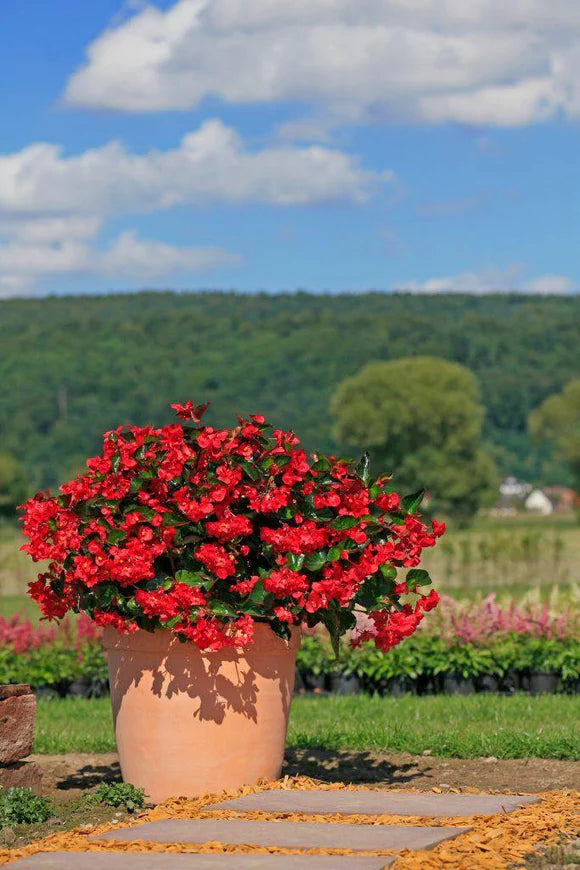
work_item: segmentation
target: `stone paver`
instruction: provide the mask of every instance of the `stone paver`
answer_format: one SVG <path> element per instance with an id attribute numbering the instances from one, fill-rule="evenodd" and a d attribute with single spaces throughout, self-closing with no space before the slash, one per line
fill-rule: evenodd
<path id="1" fill-rule="evenodd" d="M 293 812 L 311 814 L 380 814 L 403 815 L 439 818 L 455 816 L 491 815 L 514 810 L 523 805 L 537 802 L 537 798 L 511 795 L 459 794 L 442 794 L 430 793 L 418 794 L 371 790 L 290 790 L 274 789 L 220 802 L 207 808 L 211 810 L 218 809 L 242 811 Z"/>
<path id="2" fill-rule="evenodd" d="M 15 870 L 381 870 L 393 862 L 395 858 L 366 856 L 336 856 L 245 854 L 193 854 L 98 852 L 53 852 L 34 855 L 14 863 Z"/>
<path id="3" fill-rule="evenodd" d="M 442 828 L 419 826 L 376 825 L 366 824 L 228 820 L 214 819 L 168 819 L 146 823 L 142 825 L 119 829 L 100 835 L 100 839 L 123 841 L 145 841 L 201 844 L 212 841 L 235 845 L 243 844 L 289 848 L 330 848 L 360 850 L 392 850 L 429 848 L 444 840 L 452 839 L 470 828 L 450 827 Z"/>

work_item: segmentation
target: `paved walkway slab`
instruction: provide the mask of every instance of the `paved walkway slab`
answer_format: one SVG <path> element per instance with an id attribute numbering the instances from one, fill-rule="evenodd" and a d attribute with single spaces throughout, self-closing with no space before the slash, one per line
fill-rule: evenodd
<path id="1" fill-rule="evenodd" d="M 395 860 L 390 857 L 356 856 L 340 856 L 244 854 L 191 854 L 108 852 L 53 852 L 37 854 L 14 863 L 15 870 L 382 870 Z"/>
<path id="2" fill-rule="evenodd" d="M 292 790 L 272 789 L 217 803 L 207 808 L 212 809 L 244 811 L 289 812 L 312 814 L 361 814 L 365 815 L 384 814 L 442 818 L 455 816 L 492 815 L 503 812 L 510 812 L 524 805 L 537 802 L 538 798 L 510 795 L 411 793 L 401 793 L 383 790 Z"/>
<path id="3" fill-rule="evenodd" d="M 408 826 L 277 821 L 256 821 L 209 819 L 165 819 L 127 828 L 122 828 L 100 835 L 100 839 L 123 841 L 142 841 L 164 843 L 185 843 L 200 844 L 213 841 L 235 845 L 276 846 L 286 848 L 330 848 L 360 850 L 392 850 L 429 848 L 445 840 L 452 839 L 470 829 L 457 827 L 440 828 L 421 826 Z"/>

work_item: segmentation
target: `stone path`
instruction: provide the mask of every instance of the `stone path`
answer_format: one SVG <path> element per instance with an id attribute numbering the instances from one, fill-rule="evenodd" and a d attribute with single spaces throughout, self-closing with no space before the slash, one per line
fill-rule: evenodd
<path id="1" fill-rule="evenodd" d="M 101 836 L 102 839 L 128 842 L 137 839 L 146 842 L 183 843 L 201 843 L 215 841 L 232 845 L 247 845 L 301 849 L 323 848 L 363 850 L 400 850 L 410 846 L 417 849 L 429 848 L 446 839 L 452 839 L 468 828 L 414 826 L 282 821 L 249 821 L 214 819 L 168 819 L 143 824 L 137 831 L 132 828 L 117 830 Z"/>
<path id="2" fill-rule="evenodd" d="M 458 816 L 487 815 L 511 811 L 526 804 L 537 802 L 537 798 L 509 795 L 412 793 L 371 790 L 330 790 L 326 789 L 302 791 L 294 790 L 273 789 L 210 805 L 207 810 L 230 809 L 240 812 L 260 810 L 272 813 L 282 812 L 286 813 L 327 814 L 337 813 L 342 815 L 355 814 L 367 815 L 386 814 L 439 818 Z"/>
<path id="3" fill-rule="evenodd" d="M 275 788 L 216 803 L 204 810 L 232 811 L 232 818 L 169 818 L 115 829 L 90 839 L 143 844 L 145 851 L 46 852 L 30 856 L 14 863 L 15 870 L 219 870 L 371 870 L 381 870 L 394 862 L 393 852 L 430 848 L 446 840 L 451 840 L 470 830 L 469 826 L 396 824 L 348 822 L 353 814 L 368 816 L 391 815 L 439 819 L 457 817 L 467 820 L 472 816 L 508 813 L 538 799 L 508 795 L 411 793 L 364 789 L 352 790 L 315 789 L 311 790 Z M 187 844 L 194 847 L 217 842 L 233 848 L 237 846 L 301 850 L 312 849 L 335 849 L 352 850 L 352 855 L 324 855 L 234 852 L 210 853 L 146 852 L 147 844 Z M 308 821 L 239 819 L 236 813 L 257 810 L 272 813 L 300 813 L 307 816 L 344 815 L 344 821 L 330 822 L 323 819 Z M 392 855 L 363 855 L 364 851 L 388 852 Z"/>

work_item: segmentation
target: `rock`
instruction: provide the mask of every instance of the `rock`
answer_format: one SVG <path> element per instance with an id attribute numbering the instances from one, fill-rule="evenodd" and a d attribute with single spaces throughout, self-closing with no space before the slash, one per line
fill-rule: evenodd
<path id="1" fill-rule="evenodd" d="M 25 761 L 4 765 L 0 765 L 0 788 L 8 788 L 14 786 L 27 787 L 38 790 L 42 782 L 43 772 L 42 768 L 37 762 L 29 761 Z"/>
<path id="2" fill-rule="evenodd" d="M 36 700 L 33 694 L 29 693 L 11 694 L 0 700 L 0 764 L 7 764 L 23 759 L 32 752 L 36 706 Z M 3 686 L 4 691 L 15 688 Z"/>
<path id="3" fill-rule="evenodd" d="M 0 686 L 0 701 L 11 697 L 15 697 L 23 695 L 31 694 L 30 686 L 26 684 L 5 684 Z"/>
<path id="4" fill-rule="evenodd" d="M 0 828 L 0 843 L 6 846 L 10 846 L 14 843 L 16 839 L 16 835 L 13 829 L 7 826 Z"/>

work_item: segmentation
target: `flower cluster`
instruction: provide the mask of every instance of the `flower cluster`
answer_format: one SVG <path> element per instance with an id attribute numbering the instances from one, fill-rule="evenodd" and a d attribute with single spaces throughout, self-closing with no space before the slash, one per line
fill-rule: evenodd
<path id="1" fill-rule="evenodd" d="M 539 599 L 518 601 L 511 597 L 501 602 L 493 592 L 481 600 L 469 601 L 457 601 L 449 597 L 444 597 L 445 604 L 433 627 L 438 636 L 450 640 L 458 640 L 462 643 L 483 643 L 496 638 L 511 635 L 526 635 L 549 639 L 580 638 L 580 614 L 577 609 L 561 601 L 549 604 Z"/>
<path id="2" fill-rule="evenodd" d="M 87 613 L 98 626 L 111 626 L 121 632 L 164 627 L 205 649 L 244 645 L 251 640 L 255 621 L 268 621 L 276 633 L 287 637 L 290 625 L 326 625 L 334 641 L 355 625 L 357 613 L 369 613 L 374 624 L 373 638 L 380 649 L 387 649 L 412 632 L 424 614 L 438 603 L 437 593 L 421 591 L 431 580 L 418 566 L 423 548 L 433 546 L 446 527 L 440 522 L 425 523 L 417 514 L 422 492 L 401 499 L 386 476 L 371 478 L 366 455 L 358 464 L 331 456 L 307 455 L 294 433 L 272 428 L 259 414 L 240 419 L 235 429 L 215 429 L 200 422 L 206 406 L 189 403 L 172 405 L 182 422 L 158 428 L 127 426 L 105 433 L 101 455 L 88 460 L 86 472 L 60 488 L 60 494 L 40 493 L 23 505 L 23 532 L 30 542 L 23 547 L 35 561 L 48 561 L 48 567 L 29 588 L 46 618 L 62 618 L 69 610 Z M 398 576 L 400 569 L 409 569 L 404 578 Z"/>

